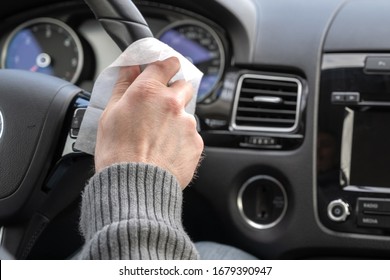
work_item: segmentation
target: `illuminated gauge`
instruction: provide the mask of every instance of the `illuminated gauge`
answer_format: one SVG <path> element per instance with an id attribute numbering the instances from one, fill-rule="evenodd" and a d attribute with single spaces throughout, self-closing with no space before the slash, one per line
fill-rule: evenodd
<path id="1" fill-rule="evenodd" d="M 200 22 L 194 21 L 179 21 L 181 22 L 173 23 L 162 30 L 158 37 L 161 41 L 167 44 L 187 58 L 200 70 L 204 73 L 198 93 L 198 102 L 203 100 L 211 94 L 218 84 L 221 79 L 224 70 L 225 60 L 225 55 L 223 45 L 221 40 L 214 30 L 208 26 Z"/>
<path id="2" fill-rule="evenodd" d="M 75 83 L 79 77 L 83 66 L 83 50 L 80 40 L 74 31 L 65 23 L 55 19 L 49 18 L 39 18 L 27 22 L 17 27 L 10 35 L 7 39 L 2 54 L 2 67 L 12 69 L 20 69 L 43 73 L 50 75 L 56 76 L 65 80 Z"/>

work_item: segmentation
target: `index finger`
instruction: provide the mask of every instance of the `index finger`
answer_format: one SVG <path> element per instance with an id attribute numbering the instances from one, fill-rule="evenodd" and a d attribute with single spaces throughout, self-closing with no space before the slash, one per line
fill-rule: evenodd
<path id="1" fill-rule="evenodd" d="M 171 57 L 167 59 L 162 61 L 157 61 L 148 65 L 145 69 L 139 76 L 140 79 L 153 79 L 160 82 L 161 83 L 166 86 L 175 74 L 179 71 L 180 67 L 180 63 L 177 57 Z"/>
<path id="2" fill-rule="evenodd" d="M 140 69 L 139 66 L 125 66 L 127 67 L 122 67 L 119 69 L 118 78 L 113 88 L 112 94 L 106 106 L 106 107 L 110 107 L 113 103 L 114 104 L 121 98 L 128 88 L 134 81 L 140 73 Z"/>

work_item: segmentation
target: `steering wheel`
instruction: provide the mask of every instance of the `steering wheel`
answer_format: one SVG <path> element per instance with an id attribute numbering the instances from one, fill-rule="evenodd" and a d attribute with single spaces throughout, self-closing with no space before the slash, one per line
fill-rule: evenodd
<path id="1" fill-rule="evenodd" d="M 30 253 L 39 237 L 52 219 L 77 200 L 86 182 L 93 175 L 93 157 L 73 151 L 72 146 L 75 141 L 82 116 L 89 99 L 89 93 L 68 82 L 51 76 L 18 70 L 0 70 L 0 226 L 0 245 L 18 259 L 28 258 Z M 86 0 L 96 17 L 119 47 L 123 50 L 135 40 L 153 36 L 143 17 L 131 0 Z"/>

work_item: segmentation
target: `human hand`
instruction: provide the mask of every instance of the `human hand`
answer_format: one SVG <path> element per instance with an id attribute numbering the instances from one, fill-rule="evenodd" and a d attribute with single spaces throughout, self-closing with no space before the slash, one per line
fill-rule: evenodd
<path id="1" fill-rule="evenodd" d="M 190 183 L 200 159 L 203 149 L 203 141 L 196 129 L 196 121 L 194 116 L 185 112 L 185 106 L 191 99 L 194 92 L 192 85 L 182 80 L 176 81 L 168 87 L 167 84 L 180 68 L 179 61 L 175 58 L 149 64 L 141 74 L 138 66 L 125 67 L 120 70 L 118 81 L 114 87 L 112 96 L 100 120 L 97 135 L 95 154 L 95 167 L 97 172 L 115 163 L 134 162 L 141 162 L 156 165 L 168 171 L 174 175 L 183 189 Z"/>

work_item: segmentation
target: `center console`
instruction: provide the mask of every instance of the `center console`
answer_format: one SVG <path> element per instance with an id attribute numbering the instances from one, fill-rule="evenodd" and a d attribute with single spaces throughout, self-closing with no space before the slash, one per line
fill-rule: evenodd
<path id="1" fill-rule="evenodd" d="M 336 232 L 390 236 L 390 54 L 353 53 L 355 54 L 324 54 L 322 65 L 320 93 L 317 144 L 317 201 L 319 218 L 322 224 L 329 229 Z"/>

